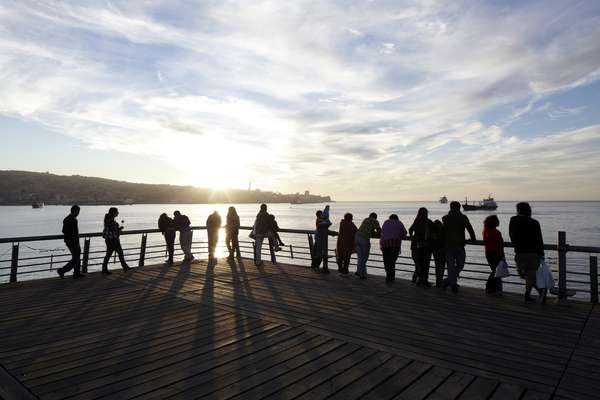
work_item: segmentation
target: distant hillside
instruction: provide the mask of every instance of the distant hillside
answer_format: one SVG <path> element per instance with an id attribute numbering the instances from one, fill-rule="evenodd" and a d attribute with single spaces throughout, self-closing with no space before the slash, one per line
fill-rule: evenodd
<path id="1" fill-rule="evenodd" d="M 332 201 L 329 196 L 286 194 L 256 190 L 251 191 L 243 190 L 212 191 L 211 189 L 159 184 L 142 184 L 76 175 L 66 176 L 44 173 L 21 171 L 0 171 L 0 205 L 9 205 L 30 204 L 34 201 L 41 201 L 47 204 L 61 205 L 78 204 L 88 205 L 93 204 L 164 204 L 229 203 L 280 203 L 295 202 L 318 203 Z"/>

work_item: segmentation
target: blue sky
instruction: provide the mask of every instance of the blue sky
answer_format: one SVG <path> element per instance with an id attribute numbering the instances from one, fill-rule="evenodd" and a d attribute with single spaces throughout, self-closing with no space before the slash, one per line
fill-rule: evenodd
<path id="1" fill-rule="evenodd" d="M 286 192 L 309 190 L 329 194 L 339 200 L 433 200 L 443 194 L 455 199 L 483 197 L 491 192 L 499 199 L 600 199 L 600 1 L 574 1 L 348 1 L 46 1 L 0 2 L 0 129 L 3 145 L 0 149 L 0 168 L 98 176 L 140 182 L 186 184 L 219 188 L 245 188 L 251 180 L 255 187 Z"/>

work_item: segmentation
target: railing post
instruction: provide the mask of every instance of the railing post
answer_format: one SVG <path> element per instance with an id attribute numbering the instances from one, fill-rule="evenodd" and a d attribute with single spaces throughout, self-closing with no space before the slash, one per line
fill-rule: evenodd
<path id="1" fill-rule="evenodd" d="M 272 239 L 271 241 L 270 237 L 268 240 L 270 253 L 271 262 L 274 264 L 276 264 L 276 257 L 274 249 L 273 242 L 277 239 Z"/>
<path id="2" fill-rule="evenodd" d="M 144 267 L 146 249 L 147 243 L 147 234 L 142 234 L 140 252 L 139 262 L 138 265 L 140 267 Z"/>
<path id="3" fill-rule="evenodd" d="M 313 238 L 311 234 L 306 235 L 308 236 L 309 252 L 310 252 L 311 260 L 313 257 L 313 247 L 314 245 Z"/>
<path id="4" fill-rule="evenodd" d="M 289 248 L 290 246 L 290 253 L 291 259 L 294 259 L 293 247 L 290 243 Z"/>
<path id="5" fill-rule="evenodd" d="M 83 274 L 86 274 L 88 271 L 89 256 L 90 248 L 90 238 L 85 238 L 84 241 L 84 248 L 83 253 L 82 268 L 81 270 Z"/>
<path id="6" fill-rule="evenodd" d="M 566 252 L 567 248 L 566 241 L 566 233 L 563 231 L 558 231 L 558 264 L 559 286 L 558 299 L 563 300 L 567 298 L 567 286 L 566 288 L 567 281 Z"/>
<path id="7" fill-rule="evenodd" d="M 13 243 L 12 247 L 11 268 L 10 274 L 10 278 L 9 282 L 12 283 L 16 283 L 17 281 L 17 271 L 18 267 L 19 251 L 19 243 Z"/>
<path id="8" fill-rule="evenodd" d="M 598 273 L 597 256 L 590 256 L 590 295 L 592 304 L 596 304 L 599 302 L 598 285 Z"/>

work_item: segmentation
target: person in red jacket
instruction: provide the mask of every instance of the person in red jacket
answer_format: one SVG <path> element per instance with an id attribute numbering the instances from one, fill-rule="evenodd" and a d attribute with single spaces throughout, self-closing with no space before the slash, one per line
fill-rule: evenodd
<path id="1" fill-rule="evenodd" d="M 487 261 L 490 267 L 491 271 L 486 284 L 486 293 L 502 293 L 502 282 L 501 278 L 496 278 L 495 275 L 496 269 L 501 260 L 505 260 L 504 247 L 504 242 L 501 233 L 497 228 L 499 225 L 499 218 L 495 215 L 489 215 L 484 222 L 483 237 L 485 248 L 485 253 Z"/>

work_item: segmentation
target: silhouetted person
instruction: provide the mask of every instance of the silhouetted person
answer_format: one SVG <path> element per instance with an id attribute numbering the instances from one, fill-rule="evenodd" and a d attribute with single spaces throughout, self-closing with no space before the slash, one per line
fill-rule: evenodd
<path id="1" fill-rule="evenodd" d="M 278 232 L 280 229 L 277 222 L 275 217 L 273 214 L 269 214 L 269 227 L 267 235 L 269 242 L 269 246 L 275 250 L 273 251 L 281 251 L 281 246 L 286 245 L 282 241 Z"/>
<path id="2" fill-rule="evenodd" d="M 104 225 L 103 236 L 107 247 L 106 254 L 103 261 L 102 268 L 102 273 L 108 275 L 112 273 L 108 269 L 108 262 L 115 251 L 118 255 L 122 268 L 126 272 L 130 270 L 130 269 L 125 260 L 123 250 L 120 241 L 120 234 L 123 227 L 118 224 L 115 219 L 119 214 L 117 207 L 111 207 L 104 218 Z"/>
<path id="3" fill-rule="evenodd" d="M 160 230 L 164 237 L 168 253 L 168 258 L 164 263 L 171 265 L 174 261 L 174 246 L 176 235 L 174 220 L 165 213 L 160 215 L 158 222 L 159 231 Z"/>
<path id="4" fill-rule="evenodd" d="M 381 229 L 377 218 L 377 214 L 373 212 L 369 216 L 369 217 L 363 220 L 355 236 L 357 255 L 357 270 L 355 274 L 361 279 L 366 279 L 367 273 L 367 268 L 366 264 L 368 260 L 370 252 L 370 238 L 379 238 L 381 233 Z"/>
<path id="5" fill-rule="evenodd" d="M 509 233 L 514 248 L 515 256 L 515 261 L 520 276 L 525 279 L 525 302 L 533 301 L 531 294 L 531 289 L 535 287 L 539 294 L 542 302 L 546 301 L 547 289 L 539 289 L 536 284 L 536 273 L 542 260 L 544 259 L 544 246 L 543 239 L 539 222 L 531 217 L 532 213 L 530 205 L 524 201 L 516 205 L 517 215 L 510 218 Z"/>
<path id="6" fill-rule="evenodd" d="M 500 223 L 498 217 L 495 215 L 490 215 L 484 220 L 483 238 L 485 249 L 485 253 L 486 259 L 491 270 L 491 272 L 486 283 L 486 293 L 492 294 L 502 292 L 502 279 L 495 277 L 496 269 L 501 260 L 505 260 L 504 247 L 504 241 L 501 233 L 497 228 Z"/>
<path id="7" fill-rule="evenodd" d="M 235 207 L 229 207 L 228 212 L 226 219 L 226 235 L 225 239 L 227 248 L 229 252 L 228 260 L 234 260 L 234 255 L 236 252 L 238 257 L 241 257 L 239 250 L 239 244 L 238 239 L 240 224 L 240 219 Z"/>
<path id="8" fill-rule="evenodd" d="M 446 267 L 446 259 L 445 242 L 442 222 L 439 220 L 435 220 L 433 224 L 434 231 L 433 234 L 433 240 L 431 241 L 432 247 L 432 253 L 434 261 L 435 266 L 436 280 L 436 287 L 439 288 L 443 287 L 444 274 Z"/>
<path id="9" fill-rule="evenodd" d="M 253 230 L 253 234 L 255 242 L 255 251 L 254 255 L 255 265 L 259 266 L 263 264 L 261 257 L 262 247 L 263 242 L 269 231 L 271 221 L 268 213 L 266 204 L 261 204 L 259 212 L 256 217 Z"/>
<path id="10" fill-rule="evenodd" d="M 406 237 L 407 232 L 405 227 L 396 214 L 391 214 L 388 219 L 383 224 L 381 228 L 380 248 L 382 252 L 386 274 L 386 282 L 391 284 L 395 279 L 395 265 L 401 250 L 402 239 Z"/>
<path id="11" fill-rule="evenodd" d="M 174 211 L 174 225 L 176 230 L 180 232 L 179 235 L 180 246 L 184 254 L 184 261 L 190 261 L 194 260 L 194 256 L 191 251 L 192 244 L 193 238 L 193 232 L 191 228 L 191 223 L 189 219 L 186 215 L 181 214 L 179 211 Z"/>
<path id="12" fill-rule="evenodd" d="M 432 222 L 428 217 L 428 210 L 422 207 L 418 210 L 417 215 L 413 223 L 409 229 L 409 232 L 413 239 L 411 245 L 411 253 L 415 266 L 415 272 L 413 275 L 413 281 L 417 286 L 430 287 L 429 278 L 429 271 L 432 252 L 432 243 L 434 227 Z"/>
<path id="13" fill-rule="evenodd" d="M 70 213 L 63 221 L 63 226 L 62 230 L 64 237 L 64 241 L 72 256 L 71 260 L 64 266 L 56 271 L 62 280 L 65 273 L 73 269 L 73 278 L 77 279 L 84 276 L 80 270 L 80 259 L 81 251 L 79 239 L 79 234 L 77 217 L 80 212 L 80 207 L 76 205 L 71 207 Z"/>
<path id="14" fill-rule="evenodd" d="M 208 244 L 208 262 L 210 266 L 217 262 L 217 260 L 214 255 L 218 241 L 218 233 L 222 223 L 221 217 L 217 211 L 214 211 L 207 219 L 206 224 L 207 228 Z"/>
<path id="15" fill-rule="evenodd" d="M 450 203 L 450 212 L 442 218 L 443 224 L 445 242 L 447 270 L 448 277 L 444 282 L 444 287 L 450 286 L 453 292 L 457 293 L 459 287 L 457 283 L 460 273 L 464 266 L 466 257 L 465 246 L 465 230 L 468 231 L 471 240 L 476 240 L 475 233 L 467 216 L 461 213 L 460 208 L 461 207 L 459 202 L 454 201 Z"/>
<path id="16" fill-rule="evenodd" d="M 355 236 L 358 229 L 353 222 L 353 215 L 350 213 L 346 213 L 341 221 L 336 246 L 336 250 L 338 269 L 339 273 L 344 274 L 348 274 L 350 261 L 352 253 L 356 252 L 355 245 Z"/>
<path id="17" fill-rule="evenodd" d="M 329 270 L 328 267 L 324 261 L 328 254 L 328 244 L 329 228 L 331 225 L 329 218 L 329 206 L 326 206 L 325 211 L 318 210 L 316 213 L 314 242 L 312 256 L 311 268 L 318 272 L 321 263 L 323 263 L 322 273 L 328 274 Z"/>

